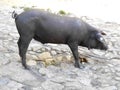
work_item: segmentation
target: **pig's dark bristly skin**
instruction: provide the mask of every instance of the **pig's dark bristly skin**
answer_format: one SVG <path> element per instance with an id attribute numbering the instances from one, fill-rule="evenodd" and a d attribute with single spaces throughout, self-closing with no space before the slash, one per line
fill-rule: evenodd
<path id="1" fill-rule="evenodd" d="M 78 52 L 78 45 L 86 47 L 89 49 L 95 48 L 96 49 L 107 50 L 107 46 L 104 39 L 103 40 L 102 34 L 104 34 L 104 33 L 99 31 L 95 28 L 86 23 L 78 18 L 77 18 L 62 16 L 57 15 L 35 9 L 33 10 L 26 11 L 18 15 L 17 13 L 13 12 L 12 17 L 15 18 L 16 27 L 17 27 L 20 37 L 18 41 L 19 52 L 20 58 L 21 56 L 23 66 L 26 68 L 27 68 L 26 61 L 26 55 L 27 49 L 31 40 L 33 38 L 38 41 L 39 41 L 44 44 L 45 43 L 65 44 L 67 44 L 70 48 L 72 52 L 75 59 L 75 67 L 81 68 L 80 67 Z"/>

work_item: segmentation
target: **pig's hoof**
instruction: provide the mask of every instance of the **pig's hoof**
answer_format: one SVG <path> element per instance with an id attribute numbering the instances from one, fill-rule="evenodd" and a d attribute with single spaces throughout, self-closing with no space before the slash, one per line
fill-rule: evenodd
<path id="1" fill-rule="evenodd" d="M 77 68 L 84 69 L 85 67 L 83 64 L 75 63 L 75 67 Z"/>
<path id="2" fill-rule="evenodd" d="M 77 68 L 81 68 L 80 67 L 79 63 L 75 63 L 75 67 Z"/>
<path id="3" fill-rule="evenodd" d="M 30 69 L 28 66 L 24 68 L 27 70 L 31 70 Z"/>
<path id="4" fill-rule="evenodd" d="M 26 65 L 23 67 L 27 70 L 31 69 Z"/>

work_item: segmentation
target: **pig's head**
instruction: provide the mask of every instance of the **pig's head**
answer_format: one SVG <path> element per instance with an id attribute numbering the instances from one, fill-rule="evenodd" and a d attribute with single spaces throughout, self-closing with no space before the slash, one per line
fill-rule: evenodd
<path id="1" fill-rule="evenodd" d="M 107 44 L 106 44 L 105 40 L 102 35 L 107 35 L 103 32 L 95 32 L 93 33 L 92 33 L 89 35 L 87 41 L 86 39 L 86 43 L 85 46 L 89 49 L 94 49 L 107 50 L 108 48 Z"/>

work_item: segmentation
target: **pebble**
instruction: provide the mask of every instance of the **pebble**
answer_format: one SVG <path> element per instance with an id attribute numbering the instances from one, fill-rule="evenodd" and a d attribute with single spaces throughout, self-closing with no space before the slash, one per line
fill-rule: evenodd
<path id="1" fill-rule="evenodd" d="M 120 81 L 120 77 L 116 76 L 115 79 L 115 80 Z"/>
<path id="2" fill-rule="evenodd" d="M 61 77 L 63 76 L 59 77 L 61 76 L 57 77 L 56 77 L 50 80 L 51 81 L 53 82 L 62 84 L 66 82 L 66 81 L 65 77 Z"/>
<path id="3" fill-rule="evenodd" d="M 38 63 L 34 60 L 28 60 L 27 63 L 27 65 L 33 66 L 37 64 Z"/>
<path id="4" fill-rule="evenodd" d="M 35 55 L 37 54 L 34 55 L 28 54 L 26 56 L 28 61 L 29 60 L 39 60 L 39 58 Z"/>
<path id="5" fill-rule="evenodd" d="M 48 80 L 43 83 L 42 84 L 42 88 L 45 90 L 63 90 L 64 86 L 60 84 L 52 82 Z"/>
<path id="6" fill-rule="evenodd" d="M 10 79 L 6 77 L 0 77 L 0 86 L 1 86 L 5 85 L 9 83 Z"/>
<path id="7" fill-rule="evenodd" d="M 53 73 L 49 70 L 45 68 L 41 68 L 39 71 L 39 73 L 43 76 L 48 76 L 46 77 L 50 78 L 55 76 L 54 73 Z"/>
<path id="8" fill-rule="evenodd" d="M 118 72 L 120 72 L 120 65 L 115 65 L 117 66 L 113 68 Z"/>
<path id="9" fill-rule="evenodd" d="M 82 88 L 82 84 L 76 81 L 71 82 L 73 83 L 69 82 L 65 82 L 65 87 L 69 87 L 70 89 L 70 87 L 74 89 L 73 90 L 83 89 Z"/>
<path id="10" fill-rule="evenodd" d="M 1 53 L 0 61 L 1 59 L 0 64 L 0 66 L 5 65 L 6 65 L 11 62 L 10 61 L 9 59 L 4 57 L 4 55 L 3 57 Z"/>
<path id="11" fill-rule="evenodd" d="M 120 72 L 116 72 L 116 75 L 120 77 Z"/>
<path id="12" fill-rule="evenodd" d="M 13 90 L 16 90 L 22 88 L 24 86 L 22 84 L 14 81 L 11 81 L 6 85 Z"/>
<path id="13" fill-rule="evenodd" d="M 47 75 L 45 74 L 49 71 L 45 68 L 40 68 L 39 73 L 43 75 Z"/>
<path id="14" fill-rule="evenodd" d="M 56 58 L 56 61 L 60 61 L 60 62 L 63 60 L 63 56 L 59 55 L 61 56 L 56 56 L 55 60 Z"/>
<path id="15" fill-rule="evenodd" d="M 48 59 L 46 59 L 45 62 L 46 65 L 54 65 L 55 64 L 55 60 L 52 58 Z"/>
<path id="16" fill-rule="evenodd" d="M 53 56 L 57 54 L 56 51 L 52 50 L 51 52 L 51 56 L 52 54 Z"/>
<path id="17" fill-rule="evenodd" d="M 110 86 L 106 87 L 99 89 L 100 90 L 118 90 L 116 86 Z"/>
<path id="18" fill-rule="evenodd" d="M 49 59 L 52 58 L 51 54 L 48 52 L 44 52 L 38 55 L 39 60 L 43 60 L 44 61 L 45 59 Z"/>

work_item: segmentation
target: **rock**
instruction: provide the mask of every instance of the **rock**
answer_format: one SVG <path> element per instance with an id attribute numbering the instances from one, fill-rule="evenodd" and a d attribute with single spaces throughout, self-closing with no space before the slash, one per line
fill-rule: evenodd
<path id="1" fill-rule="evenodd" d="M 41 76 L 48 76 L 46 77 L 50 78 L 54 76 L 54 73 L 53 73 L 49 70 L 45 68 L 40 68 L 39 73 L 43 75 Z"/>
<path id="2" fill-rule="evenodd" d="M 82 90 L 95 90 L 97 89 L 91 86 L 82 86 Z"/>
<path id="3" fill-rule="evenodd" d="M 7 58 L 1 55 L 0 58 L 0 67 L 1 65 L 5 65 L 11 62 L 10 61 L 8 58 Z"/>
<path id="4" fill-rule="evenodd" d="M 35 55 L 31 55 L 33 60 L 39 60 L 37 56 Z"/>
<path id="5" fill-rule="evenodd" d="M 120 60 L 116 59 L 112 59 L 111 61 L 112 65 L 116 65 L 114 66 L 119 65 L 120 65 Z"/>
<path id="6" fill-rule="evenodd" d="M 57 62 L 62 61 L 63 60 L 63 56 L 61 55 L 57 56 L 55 58 Z"/>
<path id="7" fill-rule="evenodd" d="M 17 51 L 16 48 L 17 50 L 16 46 L 10 45 L 9 44 L 8 51 L 9 52 L 16 52 Z"/>
<path id="8" fill-rule="evenodd" d="M 51 47 L 45 47 L 46 51 L 51 51 Z"/>
<path id="9" fill-rule="evenodd" d="M 40 68 L 39 73 L 43 75 L 43 76 L 46 75 L 47 71 L 47 69 L 45 68 Z"/>
<path id="10" fill-rule="evenodd" d="M 90 58 L 86 58 L 87 62 L 91 64 L 92 65 L 96 64 L 95 63 L 95 61 L 94 60 Z"/>
<path id="11" fill-rule="evenodd" d="M 45 59 L 45 64 L 47 65 L 51 65 L 55 64 L 55 60 L 52 58 L 50 59 Z"/>
<path id="12" fill-rule="evenodd" d="M 68 61 L 72 61 L 71 58 L 73 57 L 71 55 L 67 55 L 66 58 Z"/>
<path id="13" fill-rule="evenodd" d="M 60 68 L 55 66 L 56 65 L 51 65 L 46 68 L 53 73 L 54 73 L 55 76 L 57 74 L 62 71 L 61 70 Z"/>
<path id="14" fill-rule="evenodd" d="M 72 62 L 73 60 L 72 61 L 72 56 L 70 55 L 64 55 L 62 59 L 62 61 Z"/>
<path id="15" fill-rule="evenodd" d="M 34 52 L 42 48 L 43 47 L 39 44 L 34 43 L 30 44 L 30 46 L 31 49 L 30 50 L 34 51 Z"/>
<path id="16" fill-rule="evenodd" d="M 86 86 L 90 86 L 91 84 L 90 85 L 91 81 L 90 79 L 85 77 L 86 78 L 82 77 L 84 78 L 78 78 L 78 81 L 84 85 Z"/>
<path id="17" fill-rule="evenodd" d="M 28 54 L 26 56 L 27 61 L 28 60 L 32 59 L 32 55 Z"/>
<path id="18" fill-rule="evenodd" d="M 92 86 L 96 87 L 100 87 L 101 86 L 101 82 L 97 79 L 93 79 L 91 82 Z"/>
<path id="19" fill-rule="evenodd" d="M 117 65 L 113 68 L 117 71 L 120 72 L 120 65 Z"/>
<path id="20" fill-rule="evenodd" d="M 10 90 L 10 88 L 6 86 L 1 86 L 0 89 L 3 90 Z"/>
<path id="21" fill-rule="evenodd" d="M 21 88 L 17 90 L 31 90 L 31 87 L 29 86 L 25 86 L 27 85 L 24 86 Z"/>
<path id="22" fill-rule="evenodd" d="M 29 86 L 36 87 L 40 85 L 41 85 L 41 83 L 45 81 L 45 79 L 41 77 L 40 77 L 35 80 L 28 80 L 24 81 L 24 85 L 25 84 Z M 29 89 L 27 89 L 27 90 L 31 90 Z M 25 89 L 25 90 L 26 90 L 26 89 Z"/>
<path id="23" fill-rule="evenodd" d="M 120 72 L 116 72 L 116 75 L 120 77 Z"/>
<path id="24" fill-rule="evenodd" d="M 115 80 L 120 81 L 120 77 L 116 76 L 115 79 Z"/>
<path id="25" fill-rule="evenodd" d="M 35 52 L 36 51 L 40 49 L 40 47 L 32 47 L 31 50 Z"/>
<path id="26" fill-rule="evenodd" d="M 49 80 L 55 83 L 59 83 L 62 84 L 66 82 L 66 81 L 65 77 L 59 76 L 56 77 Z"/>
<path id="27" fill-rule="evenodd" d="M 37 56 L 35 55 L 27 54 L 26 58 L 27 56 L 27 60 L 39 60 Z"/>
<path id="28" fill-rule="evenodd" d="M 64 62 L 60 64 L 60 67 L 63 69 L 72 70 L 73 68 L 77 69 L 79 68 L 75 68 L 73 64 L 69 64 Z"/>
<path id="29" fill-rule="evenodd" d="M 38 59 L 44 61 L 46 59 L 51 59 L 52 57 L 50 53 L 48 52 L 44 52 L 38 55 Z"/>
<path id="30" fill-rule="evenodd" d="M 45 90 L 43 88 L 39 86 L 40 87 L 35 87 L 31 90 Z"/>
<path id="31" fill-rule="evenodd" d="M 60 50 L 56 50 L 56 53 L 58 54 L 62 54 L 64 53 Z"/>
<path id="32" fill-rule="evenodd" d="M 69 86 L 67 87 L 66 87 L 62 90 L 84 90 L 81 88 L 77 88 L 73 86 Z"/>
<path id="33" fill-rule="evenodd" d="M 6 85 L 10 88 L 12 89 L 10 90 L 18 90 L 23 87 L 23 85 L 17 82 L 13 81 L 10 82 Z"/>
<path id="34" fill-rule="evenodd" d="M 13 33 L 8 33 L 9 36 L 14 37 L 18 37 L 18 35 L 19 34 L 15 33 L 11 32 Z"/>
<path id="35" fill-rule="evenodd" d="M 51 52 L 51 56 L 52 54 L 53 56 L 57 54 L 55 50 L 52 50 Z"/>
<path id="36" fill-rule="evenodd" d="M 29 52 L 29 49 L 27 54 L 33 55 L 37 55 L 38 53 L 30 50 Z"/>
<path id="37" fill-rule="evenodd" d="M 11 80 L 6 77 L 0 77 L 0 86 L 2 86 L 8 84 L 10 81 Z"/>
<path id="38" fill-rule="evenodd" d="M 45 48 L 41 48 L 39 52 L 46 52 L 46 49 Z"/>
<path id="39" fill-rule="evenodd" d="M 78 83 L 80 82 L 74 81 L 72 82 L 65 82 L 65 84 L 66 90 L 78 90 L 82 90 L 82 84 Z M 69 89 L 67 89 L 67 88 L 68 88 Z"/>
<path id="40" fill-rule="evenodd" d="M 1 52 L 5 52 L 6 51 L 7 53 L 7 48 L 4 47 L 0 45 L 0 50 Z M 0 43 L 1 43 L 1 42 L 0 41 Z"/>
<path id="41" fill-rule="evenodd" d="M 42 84 L 42 88 L 44 88 L 44 90 L 63 90 L 64 86 L 60 84 L 52 82 L 48 80 L 43 83 Z"/>
<path id="42" fill-rule="evenodd" d="M 101 56 L 102 56 L 106 53 L 104 51 L 96 50 L 98 49 L 89 50 L 91 51 L 91 53 Z"/>
<path id="43" fill-rule="evenodd" d="M 115 86 L 117 86 L 118 90 L 120 90 L 120 83 L 119 83 Z"/>
<path id="44" fill-rule="evenodd" d="M 100 90 L 118 90 L 116 86 L 110 86 L 106 87 L 99 89 Z"/>
<path id="45" fill-rule="evenodd" d="M 27 63 L 27 65 L 34 66 L 32 65 L 37 65 L 37 62 L 34 60 L 28 60 Z"/>
<path id="46" fill-rule="evenodd" d="M 23 82 L 27 80 L 35 80 L 36 79 L 34 75 L 32 75 L 29 71 L 25 70 L 21 64 L 21 63 L 16 62 L 12 62 L 7 65 L 5 65 L 5 66 L 0 68 L 0 75 L 4 75 L 2 76 L 8 75 L 6 76 L 11 77 L 9 78 L 18 82 Z"/>

